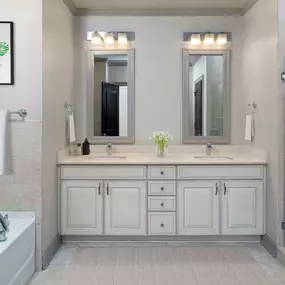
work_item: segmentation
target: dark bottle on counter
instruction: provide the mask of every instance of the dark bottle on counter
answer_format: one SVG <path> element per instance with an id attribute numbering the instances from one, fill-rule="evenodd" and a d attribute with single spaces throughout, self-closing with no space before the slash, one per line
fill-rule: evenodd
<path id="1" fill-rule="evenodd" d="M 85 155 L 89 155 L 90 153 L 90 144 L 87 138 L 86 138 L 83 143 L 82 146 L 82 154 Z"/>

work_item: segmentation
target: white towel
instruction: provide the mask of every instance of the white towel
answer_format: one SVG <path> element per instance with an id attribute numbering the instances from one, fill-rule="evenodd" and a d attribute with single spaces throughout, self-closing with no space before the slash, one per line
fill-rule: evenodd
<path id="1" fill-rule="evenodd" d="M 8 139 L 8 110 L 0 110 L 0 175 L 7 174 L 9 171 L 9 158 Z"/>
<path id="2" fill-rule="evenodd" d="M 74 115 L 72 114 L 69 115 L 68 126 L 69 138 L 69 142 L 72 143 L 76 141 L 75 132 L 75 130 Z"/>
<path id="3" fill-rule="evenodd" d="M 248 114 L 246 116 L 245 136 L 245 140 L 248 141 L 252 141 L 254 137 L 255 133 L 254 126 L 254 120 L 252 115 Z"/>

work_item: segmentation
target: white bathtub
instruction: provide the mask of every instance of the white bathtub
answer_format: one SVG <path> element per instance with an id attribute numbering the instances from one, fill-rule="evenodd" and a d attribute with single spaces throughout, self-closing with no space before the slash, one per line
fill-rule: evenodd
<path id="1" fill-rule="evenodd" d="M 34 273 L 35 271 L 35 216 L 34 212 L 0 212 L 4 214 L 8 213 L 10 222 L 10 229 L 7 235 L 7 240 L 4 242 L 0 242 L 0 285 L 26 285 Z"/>

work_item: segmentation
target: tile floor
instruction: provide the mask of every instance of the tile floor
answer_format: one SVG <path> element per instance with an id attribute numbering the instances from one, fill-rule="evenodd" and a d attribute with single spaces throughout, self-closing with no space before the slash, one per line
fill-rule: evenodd
<path id="1" fill-rule="evenodd" d="M 78 246 L 71 244 L 63 244 L 46 271 L 35 274 L 29 285 L 155 285 L 285 285 L 285 268 L 260 245 L 255 243 L 241 245 L 213 246 L 175 246 L 107 247 Z"/>

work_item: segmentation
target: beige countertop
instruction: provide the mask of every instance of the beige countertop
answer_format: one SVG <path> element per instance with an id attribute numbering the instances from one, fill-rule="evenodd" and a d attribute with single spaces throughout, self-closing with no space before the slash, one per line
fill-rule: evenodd
<path id="1" fill-rule="evenodd" d="M 58 152 L 58 165 L 262 165 L 267 164 L 266 152 L 248 147 L 219 147 L 215 148 L 210 158 L 206 157 L 205 152 L 203 152 L 201 147 L 186 148 L 182 146 L 181 148 L 176 147 L 171 149 L 171 152 L 166 153 L 164 157 L 161 158 L 157 156 L 155 152 L 151 153 L 149 148 L 141 148 L 141 152 L 132 152 L 132 150 L 138 150 L 138 148 L 133 149 L 130 147 L 129 149 L 117 147 L 117 149 L 114 148 L 114 155 L 108 156 L 106 152 L 93 152 L 93 148 L 91 154 L 87 156 L 80 155 L 80 156 L 69 156 L 67 148 Z M 98 151 L 103 150 L 99 148 Z M 201 158 L 196 158 L 200 156 Z M 118 157 L 121 159 L 116 159 Z"/>

